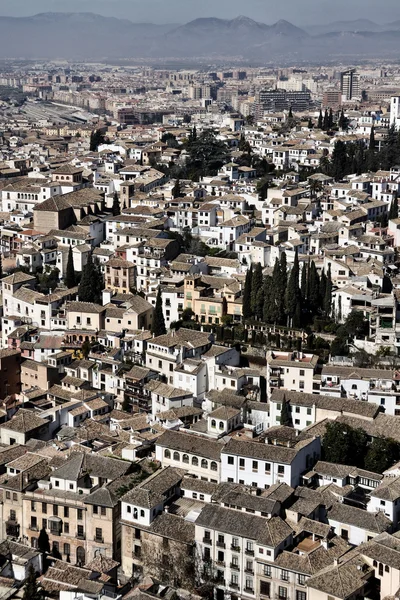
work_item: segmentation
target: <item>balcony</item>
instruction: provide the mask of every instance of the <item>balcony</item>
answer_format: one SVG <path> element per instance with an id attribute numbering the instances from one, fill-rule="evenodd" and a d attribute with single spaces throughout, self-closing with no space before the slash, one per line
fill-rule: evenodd
<path id="1" fill-rule="evenodd" d="M 229 587 L 235 589 L 239 589 L 239 585 L 236 583 L 230 582 Z"/>
<path id="2" fill-rule="evenodd" d="M 225 549 L 226 548 L 226 544 L 225 543 L 221 541 L 217 541 L 216 544 L 217 547 Z"/>
<path id="3" fill-rule="evenodd" d="M 211 538 L 207 537 L 203 537 L 203 543 L 208 545 L 212 545 L 212 541 Z"/>
<path id="4" fill-rule="evenodd" d="M 254 569 L 252 568 L 246 568 L 245 571 L 246 574 L 254 575 Z"/>
<path id="5" fill-rule="evenodd" d="M 235 552 L 240 552 L 241 548 L 240 550 L 240 546 L 231 545 L 231 550 Z"/>
<path id="6" fill-rule="evenodd" d="M 245 554 L 250 556 L 254 556 L 254 549 L 252 549 L 246 548 L 245 550 Z"/>
<path id="7" fill-rule="evenodd" d="M 20 534 L 20 526 L 17 521 L 13 520 L 9 519 L 11 520 L 6 521 L 6 535 L 10 537 L 14 537 L 18 538 Z"/>
<path id="8" fill-rule="evenodd" d="M 232 570 L 239 571 L 240 569 L 239 565 L 238 564 L 230 563 L 230 569 Z"/>
<path id="9" fill-rule="evenodd" d="M 94 538 L 94 542 L 102 544 L 104 543 L 104 539 L 103 537 L 99 537 L 95 536 Z"/>
<path id="10" fill-rule="evenodd" d="M 76 538 L 80 540 L 85 540 L 86 538 L 85 533 L 81 532 L 77 532 L 76 534 Z"/>
<path id="11" fill-rule="evenodd" d="M 244 590 L 245 592 L 250 594 L 254 594 L 254 588 L 245 587 Z"/>
<path id="12" fill-rule="evenodd" d="M 29 529 L 32 531 L 39 531 L 39 527 L 36 525 L 30 524 Z"/>

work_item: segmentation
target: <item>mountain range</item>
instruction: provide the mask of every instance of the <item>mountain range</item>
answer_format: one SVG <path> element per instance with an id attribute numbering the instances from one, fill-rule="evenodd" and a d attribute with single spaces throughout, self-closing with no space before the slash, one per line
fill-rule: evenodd
<path id="1" fill-rule="evenodd" d="M 128 20 L 102 16 L 91 13 L 42 13 L 31 17 L 0 17 L 0 54 L 1 58 L 92 60 L 101 61 L 109 59 L 142 59 L 155 61 L 160 58 L 197 59 L 210 60 L 214 62 L 233 58 L 259 64 L 272 61 L 289 62 L 309 61 L 314 62 L 345 60 L 353 61 L 374 58 L 397 58 L 400 50 L 400 20 L 386 25 L 380 25 L 366 19 L 354 21 L 297 27 L 284 19 L 270 26 L 243 16 L 233 19 L 201 18 L 182 25 L 157 25 L 149 23 L 134 23 Z"/>

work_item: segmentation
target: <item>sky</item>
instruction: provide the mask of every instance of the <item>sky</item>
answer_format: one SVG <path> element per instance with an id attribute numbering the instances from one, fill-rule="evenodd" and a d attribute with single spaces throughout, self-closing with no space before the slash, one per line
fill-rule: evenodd
<path id="1" fill-rule="evenodd" d="M 350 20 L 365 18 L 381 23 L 389 22 L 400 19 L 400 0 L 278 0 L 200 0 L 29 0 L 0 0 L 0 16 L 27 16 L 43 12 L 92 12 L 106 16 L 113 16 L 119 18 L 127 18 L 135 22 L 172 23 L 182 23 L 201 17 L 233 18 L 239 15 L 244 15 L 270 25 L 280 19 L 285 19 L 297 25 L 322 24 L 340 20 Z"/>

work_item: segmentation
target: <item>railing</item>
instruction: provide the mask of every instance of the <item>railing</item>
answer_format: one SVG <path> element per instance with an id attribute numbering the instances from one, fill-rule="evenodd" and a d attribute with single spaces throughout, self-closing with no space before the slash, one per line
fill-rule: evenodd
<path id="1" fill-rule="evenodd" d="M 81 533 L 77 532 L 76 534 L 76 538 L 81 540 L 85 540 L 86 538 L 85 533 Z"/>
<path id="2" fill-rule="evenodd" d="M 203 537 L 203 543 L 210 545 L 212 545 L 212 542 L 211 538 L 205 537 Z"/>
<path id="3" fill-rule="evenodd" d="M 231 546 L 231 550 L 236 552 L 240 552 L 241 548 L 240 550 L 240 546 L 232 545 Z"/>
<path id="4" fill-rule="evenodd" d="M 220 541 L 216 541 L 216 546 L 224 549 L 226 548 L 226 544 L 224 542 Z"/>

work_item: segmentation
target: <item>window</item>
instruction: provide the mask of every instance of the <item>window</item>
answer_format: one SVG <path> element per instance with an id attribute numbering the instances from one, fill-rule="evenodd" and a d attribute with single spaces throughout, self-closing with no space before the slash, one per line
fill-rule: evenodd
<path id="1" fill-rule="evenodd" d="M 58 516 L 58 505 L 53 505 L 53 514 L 54 516 Z"/>
<path id="2" fill-rule="evenodd" d="M 218 467 L 216 462 L 214 461 L 212 461 L 210 465 L 211 470 L 216 471 L 218 470 Z"/>
<path id="3" fill-rule="evenodd" d="M 173 455 L 173 459 L 176 461 L 180 461 L 180 456 L 179 452 L 174 452 Z"/>
<path id="4" fill-rule="evenodd" d="M 296 591 L 296 600 L 306 600 L 307 596 L 306 592 L 304 591 Z"/>
<path id="5" fill-rule="evenodd" d="M 36 503 L 35 501 L 31 501 L 31 510 L 32 512 L 36 512 Z"/>
<path id="6" fill-rule="evenodd" d="M 208 461 L 204 459 L 202 459 L 201 462 L 201 468 L 206 469 L 208 469 Z"/>
<path id="7" fill-rule="evenodd" d="M 16 521 L 16 511 L 14 510 L 10 510 L 9 516 L 9 520 L 12 521 Z"/>
<path id="8" fill-rule="evenodd" d="M 64 522 L 64 532 L 65 534 L 69 534 L 69 524 L 68 522 Z"/>
<path id="9" fill-rule="evenodd" d="M 264 565 L 264 576 L 269 577 L 273 576 L 272 575 L 272 567 L 269 565 Z"/>
<path id="10" fill-rule="evenodd" d="M 192 466 L 198 466 L 199 462 L 197 457 L 192 457 Z"/>
<path id="11" fill-rule="evenodd" d="M 341 531 L 341 536 L 344 540 L 348 540 L 348 531 L 343 529 Z"/>
<path id="12" fill-rule="evenodd" d="M 79 520 L 83 520 L 83 510 L 81 509 L 77 509 L 77 519 Z"/>
<path id="13" fill-rule="evenodd" d="M 64 543 L 64 555 L 69 556 L 70 556 L 71 551 L 70 550 L 70 544 L 68 543 Z"/>
<path id="14" fill-rule="evenodd" d="M 232 456 L 228 456 L 227 458 L 227 462 L 229 465 L 233 465 L 234 463 L 234 457 Z"/>
<path id="15" fill-rule="evenodd" d="M 280 475 L 284 475 L 285 471 L 285 467 L 281 465 L 278 465 L 278 474 Z"/>
<path id="16" fill-rule="evenodd" d="M 213 419 L 211 421 L 211 426 L 212 428 L 216 428 L 216 421 L 217 420 Z M 230 458 L 229 456 L 228 458 Z"/>
<path id="17" fill-rule="evenodd" d="M 255 472 L 259 471 L 258 470 L 258 461 L 252 461 L 252 470 Z"/>
<path id="18" fill-rule="evenodd" d="M 384 571 L 383 566 L 383 564 L 381 563 L 379 563 L 379 576 L 383 576 Z"/>
<path id="19" fill-rule="evenodd" d="M 78 525 L 77 528 L 77 537 L 83 539 L 84 537 L 84 530 L 83 525 Z"/>
<path id="20" fill-rule="evenodd" d="M 284 586 L 279 586 L 278 591 L 278 598 L 282 600 L 286 600 L 287 598 L 287 588 L 283 587 Z"/>
<path id="21" fill-rule="evenodd" d="M 270 596 L 270 590 L 271 586 L 270 582 L 262 581 L 260 583 L 260 594 L 265 596 L 269 598 Z"/>
<path id="22" fill-rule="evenodd" d="M 93 508 L 93 514 L 98 514 L 98 506 L 94 505 Z"/>
<path id="23" fill-rule="evenodd" d="M 170 450 L 166 449 L 164 452 L 164 457 L 168 459 L 172 458 L 171 457 L 171 453 Z"/>
<path id="24" fill-rule="evenodd" d="M 271 471 L 271 464 L 269 463 L 265 463 L 265 471 L 266 473 L 270 473 Z"/>
<path id="25" fill-rule="evenodd" d="M 64 518 L 68 518 L 69 516 L 69 507 L 65 506 L 64 509 Z"/>
<path id="26" fill-rule="evenodd" d="M 301 585 L 305 585 L 306 579 L 305 575 L 301 574 L 299 574 L 298 577 L 298 584 Z"/>
<path id="27" fill-rule="evenodd" d="M 247 590 L 252 591 L 253 589 L 253 579 L 248 577 L 246 577 L 245 583 L 245 587 Z"/>
<path id="28" fill-rule="evenodd" d="M 96 528 L 95 531 L 95 541 L 102 543 L 103 542 L 102 529 L 103 528 Z"/>
<path id="29" fill-rule="evenodd" d="M 281 572 L 281 580 L 284 581 L 289 581 L 289 572 L 285 570 L 282 569 Z"/>
<path id="30" fill-rule="evenodd" d="M 239 458 L 239 468 L 242 470 L 244 470 L 245 466 L 245 459 L 241 458 Z"/>
<path id="31" fill-rule="evenodd" d="M 107 513 L 106 509 L 107 508 L 102 506 L 101 509 L 101 514 L 102 516 L 106 516 Z"/>

